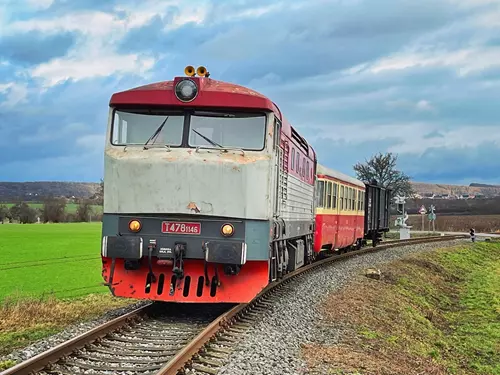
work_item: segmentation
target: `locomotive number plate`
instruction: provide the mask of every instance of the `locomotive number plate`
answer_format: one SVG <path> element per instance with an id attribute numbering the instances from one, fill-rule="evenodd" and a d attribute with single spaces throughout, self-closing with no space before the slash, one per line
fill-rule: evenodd
<path id="1" fill-rule="evenodd" d="M 185 222 L 171 222 L 163 221 L 162 224 L 162 232 L 165 233 L 188 234 L 197 235 L 201 234 L 201 223 Z"/>

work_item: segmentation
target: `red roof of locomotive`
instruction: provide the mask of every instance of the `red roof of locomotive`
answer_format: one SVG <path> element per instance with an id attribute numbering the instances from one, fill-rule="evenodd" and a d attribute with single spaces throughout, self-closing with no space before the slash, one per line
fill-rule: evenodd
<path id="1" fill-rule="evenodd" d="M 109 105 L 113 107 L 118 106 L 142 106 L 146 105 L 174 107 L 194 107 L 201 108 L 205 107 L 218 108 L 251 109 L 270 111 L 274 113 L 282 122 L 282 131 L 291 139 L 291 125 L 282 114 L 277 105 L 268 98 L 258 92 L 243 86 L 235 84 L 204 77 L 175 77 L 173 81 L 164 81 L 141 86 L 113 94 L 110 100 Z M 182 102 L 177 99 L 174 92 L 174 87 L 178 82 L 187 78 L 193 80 L 197 85 L 199 92 L 195 99 L 190 102 Z M 309 147 L 309 156 L 312 160 L 316 160 L 316 154 L 310 145 Z"/>

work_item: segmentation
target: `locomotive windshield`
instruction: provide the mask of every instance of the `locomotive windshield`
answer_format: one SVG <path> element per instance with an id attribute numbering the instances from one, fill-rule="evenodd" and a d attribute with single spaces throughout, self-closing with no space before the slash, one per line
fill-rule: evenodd
<path id="1" fill-rule="evenodd" d="M 237 114 L 227 115 L 219 114 L 209 115 L 196 113 L 190 117 L 190 126 L 189 147 L 217 148 L 219 144 L 223 147 L 240 148 L 248 150 L 262 150 L 264 146 L 266 119 L 265 115 L 247 114 Z"/>
<path id="2" fill-rule="evenodd" d="M 144 113 L 136 113 L 121 111 L 115 110 L 112 134 L 112 144 L 117 145 L 144 145 L 150 138 L 164 121 L 167 120 L 161 130 L 154 139 L 150 140 L 149 144 L 160 144 L 174 146 L 180 146 L 182 142 L 182 138 L 184 123 L 184 115 L 181 113 L 150 114 Z"/>
<path id="3" fill-rule="evenodd" d="M 258 151 L 264 148 L 266 124 L 266 116 L 262 113 L 229 113 L 205 111 L 196 111 L 187 113 L 177 112 L 133 112 L 116 110 L 114 114 L 112 132 L 111 143 L 115 145 L 144 145 L 145 143 L 159 145 L 166 145 L 174 147 L 226 148 L 235 148 Z M 189 132 L 187 143 L 183 144 L 183 136 L 184 132 Z"/>

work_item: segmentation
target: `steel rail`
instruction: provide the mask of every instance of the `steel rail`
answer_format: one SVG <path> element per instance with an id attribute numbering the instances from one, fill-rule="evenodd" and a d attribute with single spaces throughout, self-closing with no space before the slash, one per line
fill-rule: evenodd
<path id="1" fill-rule="evenodd" d="M 185 346 L 158 371 L 156 375 L 175 375 L 192 361 L 193 357 L 197 355 L 207 343 L 211 341 L 219 331 L 233 324 L 239 315 L 244 314 L 245 310 L 255 304 L 259 299 L 270 291 L 296 277 L 322 265 L 357 255 L 383 250 L 388 248 L 406 246 L 415 244 L 448 241 L 463 238 L 468 238 L 467 234 L 416 238 L 392 241 L 373 247 L 368 247 L 335 255 L 331 255 L 326 258 L 307 265 L 287 274 L 281 279 L 268 284 L 251 302 L 239 304 L 222 314 L 213 321 Z M 0 375 L 25 375 L 32 374 L 40 370 L 79 349 L 145 315 L 153 303 L 150 303 L 107 322 L 28 359 L 0 373 Z"/>
<path id="2" fill-rule="evenodd" d="M 132 321 L 144 316 L 153 303 L 149 303 L 132 311 L 113 319 L 71 339 L 63 342 L 58 345 L 28 359 L 0 373 L 0 375 L 27 375 L 41 370 L 48 365 L 71 353 L 75 350 L 79 349 L 99 338 L 103 337 L 107 334 L 120 328 Z"/>

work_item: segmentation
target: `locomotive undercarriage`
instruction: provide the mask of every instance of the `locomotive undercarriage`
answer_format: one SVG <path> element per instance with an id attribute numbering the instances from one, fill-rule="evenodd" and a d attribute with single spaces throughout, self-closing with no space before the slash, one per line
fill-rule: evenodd
<path id="1" fill-rule="evenodd" d="M 312 233 L 298 238 L 275 240 L 270 245 L 270 282 L 280 279 L 288 273 L 293 271 L 305 265 L 312 263 L 316 259 L 316 254 L 313 250 L 313 240 Z"/>

